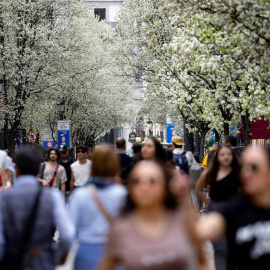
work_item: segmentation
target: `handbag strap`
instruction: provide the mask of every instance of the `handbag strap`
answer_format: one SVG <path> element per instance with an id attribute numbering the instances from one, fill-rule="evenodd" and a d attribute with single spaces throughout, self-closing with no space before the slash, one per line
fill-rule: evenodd
<path id="1" fill-rule="evenodd" d="M 48 184 L 51 188 L 52 187 L 57 173 L 58 172 L 59 164 L 57 164 L 54 174 L 52 178 Z"/>
<path id="2" fill-rule="evenodd" d="M 113 220 L 112 218 L 107 211 L 99 198 L 96 192 L 95 186 L 93 185 L 89 185 L 85 188 L 87 188 L 92 196 L 98 207 L 101 212 L 105 218 L 107 222 L 111 225 L 113 224 Z"/>
<path id="3" fill-rule="evenodd" d="M 44 175 L 45 167 L 46 167 L 46 163 L 45 161 L 42 169 L 41 177 L 39 178 L 43 179 Z"/>
<path id="4" fill-rule="evenodd" d="M 32 208 L 27 220 L 26 220 L 22 237 L 22 241 L 19 248 L 19 253 L 18 264 L 19 268 L 17 269 L 25 269 L 27 265 L 24 264 L 23 259 L 24 255 L 27 251 L 28 247 L 31 237 L 34 227 L 38 210 L 42 188 L 43 187 L 39 186 L 38 191 L 34 200 Z M 30 262 L 26 263 L 29 264 Z"/>

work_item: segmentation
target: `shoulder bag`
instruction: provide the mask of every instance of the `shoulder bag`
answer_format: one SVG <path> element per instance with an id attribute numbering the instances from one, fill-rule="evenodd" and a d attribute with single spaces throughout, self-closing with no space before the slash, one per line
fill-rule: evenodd
<path id="1" fill-rule="evenodd" d="M 89 185 L 85 187 L 89 190 L 89 191 L 97 205 L 99 209 L 105 218 L 107 222 L 108 222 L 110 226 L 113 224 L 113 219 L 109 214 L 102 203 L 98 196 L 96 192 L 96 189 L 94 185 Z"/>

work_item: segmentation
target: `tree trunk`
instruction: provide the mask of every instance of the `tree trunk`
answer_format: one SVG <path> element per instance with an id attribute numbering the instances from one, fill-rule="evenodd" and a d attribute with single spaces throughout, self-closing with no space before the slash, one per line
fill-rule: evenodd
<path id="1" fill-rule="evenodd" d="M 218 133 L 215 129 L 214 131 L 215 135 L 215 142 L 218 143 L 219 143 L 220 138 L 219 131 Z"/>
<path id="2" fill-rule="evenodd" d="M 246 110 L 246 114 L 243 116 L 241 116 L 242 121 L 242 125 L 244 138 L 244 142 L 245 146 L 249 145 L 250 143 L 251 138 L 250 135 L 250 126 L 251 128 L 250 123 L 249 114 L 248 110 Z"/>
<path id="3" fill-rule="evenodd" d="M 200 155 L 201 159 L 203 158 L 205 153 L 204 152 L 205 141 L 207 130 L 203 130 L 201 131 L 200 142 Z"/>
<path id="4" fill-rule="evenodd" d="M 224 136 L 230 135 L 229 134 L 229 130 L 230 132 L 229 127 L 229 123 L 224 122 L 223 124 L 224 132 Z"/>

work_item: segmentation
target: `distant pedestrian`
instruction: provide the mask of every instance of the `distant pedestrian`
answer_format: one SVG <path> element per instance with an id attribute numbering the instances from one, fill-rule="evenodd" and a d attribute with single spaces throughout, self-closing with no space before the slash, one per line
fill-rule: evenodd
<path id="1" fill-rule="evenodd" d="M 176 136 L 175 135 L 172 139 L 174 160 L 175 160 L 177 166 L 183 171 L 187 174 L 189 174 L 189 169 L 192 163 L 196 162 L 194 158 L 192 153 L 190 151 L 186 151 L 182 148 L 185 144 L 183 141 L 182 137 Z"/>
<path id="2" fill-rule="evenodd" d="M 241 157 L 241 153 L 237 148 L 237 140 L 235 136 L 231 135 L 227 135 L 224 139 L 224 144 L 231 148 L 238 157 Z"/>
<path id="3" fill-rule="evenodd" d="M 153 136 L 149 137 L 148 137 L 143 146 L 141 152 L 139 160 L 153 160 L 158 161 L 164 163 L 166 162 L 166 158 L 165 151 L 162 146 L 159 140 L 155 137 L 151 137 Z"/>
<path id="4" fill-rule="evenodd" d="M 134 144 L 133 142 L 132 149 L 133 160 L 135 161 L 137 157 L 141 152 L 142 148 L 142 144 L 137 142 L 135 142 Z"/>
<path id="5" fill-rule="evenodd" d="M 76 188 L 85 185 L 91 174 L 92 161 L 87 159 L 87 147 L 84 145 L 78 145 L 76 148 L 77 161 L 72 164 L 71 167 L 71 177 L 70 188 L 70 192 L 72 192 L 74 188 Z"/>
<path id="6" fill-rule="evenodd" d="M 266 143 L 266 148 L 269 152 L 270 154 L 270 139 L 268 139 Z"/>
<path id="7" fill-rule="evenodd" d="M 178 210 L 177 198 L 169 191 L 171 180 L 169 175 L 164 168 L 165 167 L 153 160 L 143 160 L 134 166 L 128 178 L 128 185 L 129 193 L 124 210 L 123 216 L 118 220 L 113 223 L 107 246 L 106 256 L 99 270 L 113 270 L 118 265 L 123 265 L 126 270 L 177 270 L 200 269 L 201 265 L 206 264 L 200 241 L 196 239 L 193 226 L 187 215 L 190 213 L 186 207 L 182 207 Z"/>
<path id="8" fill-rule="evenodd" d="M 124 202 L 127 192 L 124 187 L 116 183 L 115 178 L 119 170 L 119 160 L 114 150 L 108 146 L 97 146 L 93 156 L 92 176 L 85 187 L 78 188 L 73 192 L 70 207 L 71 216 L 76 225 L 78 233 L 78 238 L 80 242 L 80 246 L 78 250 L 75 262 L 75 270 L 83 270 L 96 269 L 104 254 L 104 247 L 107 241 L 107 237 L 112 219 L 117 217 Z"/>
<path id="9" fill-rule="evenodd" d="M 6 152 L 2 150 L 0 150 L 0 188 L 1 190 L 6 189 L 6 187 L 10 186 L 8 179 L 9 179 L 9 161 L 7 157 Z"/>
<path id="10" fill-rule="evenodd" d="M 29 150 L 20 150 L 16 155 L 16 162 L 17 185 L 11 190 L 4 192 L 0 197 L 0 262 L 0 268 L 4 270 L 18 270 L 23 269 L 40 270 L 42 269 L 51 270 L 55 269 L 55 265 L 63 261 L 70 248 L 75 235 L 75 229 L 68 215 L 65 210 L 63 199 L 59 190 L 57 189 L 42 188 L 36 178 L 39 168 L 39 161 L 35 153 Z M 52 248 L 51 241 L 52 228 L 57 226 L 60 234 L 60 240 L 56 254 Z"/>
<path id="11" fill-rule="evenodd" d="M 63 166 L 64 167 L 66 172 L 67 180 L 65 183 L 66 187 L 66 201 L 68 204 L 69 200 L 70 190 L 71 172 L 71 164 L 74 162 L 72 158 L 68 156 L 69 151 L 66 145 L 60 145 L 59 149 L 60 151 L 60 159 L 59 164 Z"/>
<path id="12" fill-rule="evenodd" d="M 11 151 L 7 149 L 4 151 L 6 152 L 9 164 L 8 175 L 8 179 L 10 183 L 10 186 L 12 186 L 16 184 L 16 180 L 15 165 L 13 162 L 12 156 L 11 155 Z"/>
<path id="13" fill-rule="evenodd" d="M 41 163 L 40 168 L 38 175 L 38 179 L 40 183 L 44 186 L 47 186 L 52 187 L 58 189 L 60 188 L 63 194 L 64 199 L 65 197 L 65 183 L 67 179 L 66 173 L 64 167 L 58 163 L 60 159 L 60 153 L 58 149 L 54 148 L 50 148 L 48 151 L 48 158 L 49 160 L 47 162 Z"/>
<path id="14" fill-rule="evenodd" d="M 126 154 L 126 142 L 124 138 L 120 137 L 116 139 L 116 151 L 120 159 L 120 170 L 119 174 L 123 182 L 125 183 L 127 176 L 131 168 L 133 161 L 133 159 Z"/>

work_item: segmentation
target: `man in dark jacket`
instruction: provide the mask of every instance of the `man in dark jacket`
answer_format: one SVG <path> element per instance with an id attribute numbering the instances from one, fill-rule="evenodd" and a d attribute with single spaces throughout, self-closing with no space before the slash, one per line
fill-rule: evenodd
<path id="1" fill-rule="evenodd" d="M 66 255 L 70 248 L 75 235 L 75 228 L 70 219 L 65 209 L 63 198 L 59 190 L 41 186 L 36 177 L 38 173 L 40 161 L 32 151 L 26 149 L 17 153 L 15 162 L 16 166 L 17 186 L 13 189 L 1 194 L 0 199 L 0 269 L 13 270 L 23 269 L 40 270 L 40 269 L 53 270 L 56 264 L 60 262 Z M 59 229 L 60 239 L 57 252 L 54 256 L 51 240 L 52 231 L 55 226 Z"/>
<path id="2" fill-rule="evenodd" d="M 133 161 L 133 159 L 127 155 L 125 151 L 126 149 L 126 142 L 124 138 L 120 137 L 116 140 L 116 150 L 119 156 L 120 160 L 120 177 L 125 181 L 132 165 Z"/>

